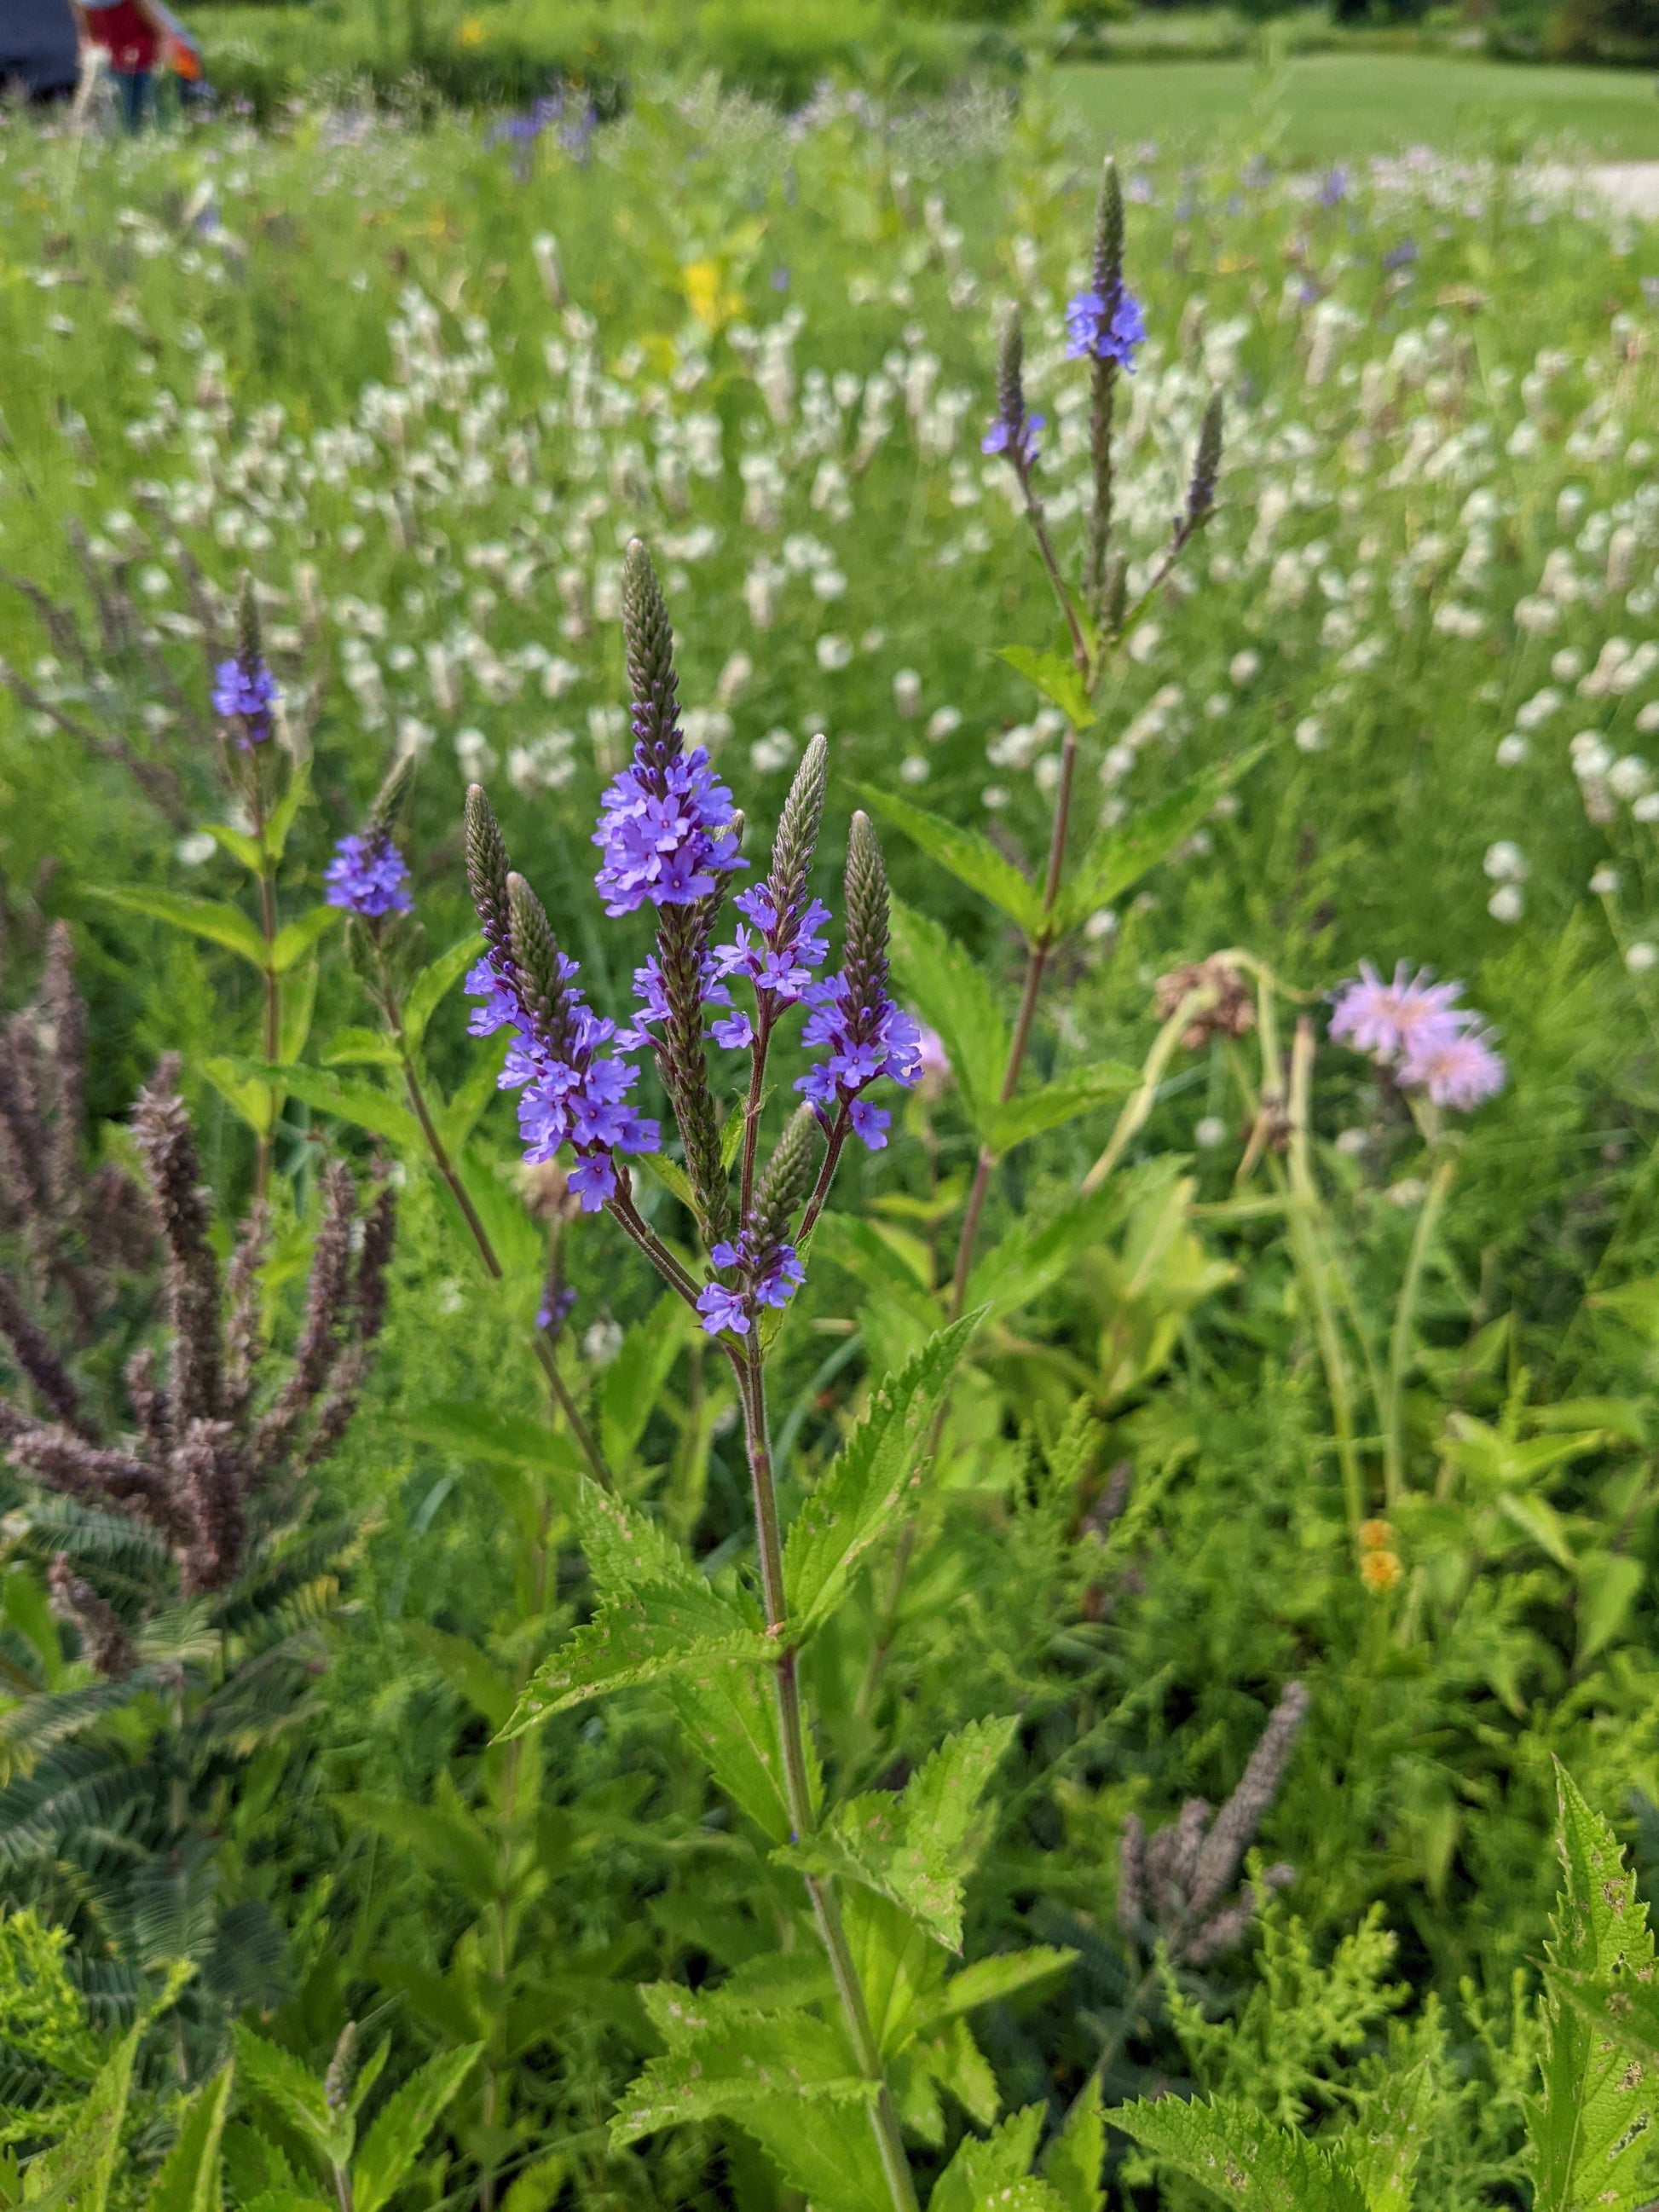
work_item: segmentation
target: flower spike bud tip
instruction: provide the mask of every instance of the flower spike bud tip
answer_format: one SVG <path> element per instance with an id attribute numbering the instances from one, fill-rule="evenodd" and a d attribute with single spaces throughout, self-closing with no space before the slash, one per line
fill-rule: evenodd
<path id="1" fill-rule="evenodd" d="M 1212 393 L 1202 420 L 1193 472 L 1187 496 L 1186 523 L 1188 529 L 1194 527 L 1214 508 L 1223 447 L 1224 427 L 1224 400 L 1218 389 Z"/>
<path id="2" fill-rule="evenodd" d="M 506 977 L 511 967 L 510 926 L 507 888 L 510 864 L 500 829 L 483 789 L 476 782 L 467 788 L 465 817 L 465 854 L 469 888 L 490 958 Z"/>
<path id="3" fill-rule="evenodd" d="M 1092 263 L 1094 289 L 1103 296 L 1121 289 L 1125 234 L 1124 206 L 1115 161 L 1109 155 L 1104 158 L 1097 199 Z"/>

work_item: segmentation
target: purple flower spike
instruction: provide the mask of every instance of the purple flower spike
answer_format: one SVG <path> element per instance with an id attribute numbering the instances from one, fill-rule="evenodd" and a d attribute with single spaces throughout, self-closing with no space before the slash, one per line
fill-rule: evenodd
<path id="1" fill-rule="evenodd" d="M 216 711 L 228 720 L 241 724 L 237 744 L 246 750 L 269 741 L 274 730 L 273 712 L 279 694 L 276 681 L 263 660 L 256 657 L 247 660 L 234 658 L 219 663 L 211 698 Z"/>
<path id="2" fill-rule="evenodd" d="M 382 830 L 367 836 L 349 835 L 337 842 L 335 857 L 325 872 L 325 902 L 370 920 L 411 911 L 412 899 L 407 885 L 408 866 L 387 831 Z"/>
<path id="3" fill-rule="evenodd" d="M 885 996 L 873 1009 L 863 1010 L 854 1005 L 844 975 L 836 975 L 817 988 L 817 1003 L 802 1033 L 805 1045 L 828 1047 L 826 1056 L 795 1085 L 827 1121 L 839 1104 L 847 1104 L 854 1130 L 870 1150 L 884 1149 L 890 1115 L 861 1097 L 861 1091 L 884 1076 L 912 1089 L 922 1073 L 921 1030 L 914 1018 Z"/>
<path id="4" fill-rule="evenodd" d="M 604 793 L 600 821 L 592 838 L 605 855 L 595 881 L 612 918 L 633 912 L 647 902 L 658 907 L 690 904 L 716 890 L 720 876 L 739 866 L 732 793 L 712 770 L 704 748 L 678 754 L 660 767 L 650 761 L 637 711 L 635 757 Z"/>
<path id="5" fill-rule="evenodd" d="M 1135 353 L 1147 336 L 1142 309 L 1132 294 L 1120 285 L 1103 293 L 1091 289 L 1075 296 L 1067 305 L 1067 357 L 1110 362 L 1133 374 Z"/>
<path id="6" fill-rule="evenodd" d="M 736 1273 L 741 1279 L 736 1290 L 717 1283 L 708 1284 L 700 1294 L 696 1304 L 706 1332 L 715 1336 L 728 1327 L 739 1335 L 748 1334 L 757 1307 L 784 1310 L 805 1279 L 805 1272 L 792 1245 L 786 1242 L 765 1243 L 752 1225 L 744 1229 L 736 1239 L 717 1243 L 709 1256 L 722 1272 Z"/>

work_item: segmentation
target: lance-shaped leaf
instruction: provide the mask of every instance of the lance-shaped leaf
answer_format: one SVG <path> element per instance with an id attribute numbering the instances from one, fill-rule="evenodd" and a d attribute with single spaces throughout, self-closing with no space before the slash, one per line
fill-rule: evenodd
<path id="1" fill-rule="evenodd" d="M 576 1475 L 586 1467 L 579 1449 L 562 1433 L 528 1416 L 507 1413 L 471 1400 L 442 1400 L 421 1406 L 410 1413 L 402 1424 L 411 1435 L 489 1463 Z M 560 1486 L 561 1504 L 567 1504 L 574 1495 L 570 1486 Z"/>
<path id="2" fill-rule="evenodd" d="M 775 1845 L 787 1843 L 792 1832 L 773 1685 L 749 1664 L 714 1661 L 668 1679 L 662 1686 L 685 1735 L 702 1757 L 716 1783 Z M 816 1791 L 817 1766 L 808 1739 L 809 1783 Z"/>
<path id="3" fill-rule="evenodd" d="M 696 1218 L 696 1198 L 690 1179 L 683 1167 L 665 1152 L 635 1154 L 630 1158 L 629 1166 L 637 1165 L 646 1170 Z"/>
<path id="4" fill-rule="evenodd" d="M 113 2177 L 121 2160 L 121 2137 L 125 2120 L 136 2051 L 145 2022 L 134 2025 L 107 2057 L 77 2106 L 69 2129 L 58 2142 L 29 2165 L 25 2198 L 32 2212 L 106 2212 Z"/>
<path id="5" fill-rule="evenodd" d="M 1068 655 L 1054 651 L 1043 652 L 1017 645 L 1000 648 L 997 656 L 1028 679 L 1079 728 L 1085 727 L 1094 720 L 1094 709 L 1075 662 Z"/>
<path id="6" fill-rule="evenodd" d="M 228 2064 L 210 2080 L 185 2105 L 175 2139 L 144 2200 L 144 2212 L 220 2212 L 222 2198 L 221 2181 L 221 2148 L 234 2070 Z"/>
<path id="7" fill-rule="evenodd" d="M 292 769 L 286 789 L 273 811 L 264 830 L 264 850 L 268 859 L 274 861 L 281 858 L 295 821 L 310 793 L 310 763 L 300 762 Z"/>
<path id="8" fill-rule="evenodd" d="M 260 1079 L 286 1090 L 316 1109 L 385 1137 L 406 1150 L 417 1152 L 424 1147 L 418 1124 L 408 1107 L 370 1083 L 349 1081 L 324 1070 L 303 1066 L 284 1068 L 240 1061 L 225 1062 L 240 1075 Z"/>
<path id="9" fill-rule="evenodd" d="M 918 2008 L 915 2024 L 921 2033 L 989 2003 L 1003 2002 L 1012 1996 L 1059 1978 L 1075 1963 L 1079 1954 L 1069 1948 L 1040 1946 L 1017 1952 L 994 1954 L 971 1963 L 951 1977 L 936 1999 Z"/>
<path id="10" fill-rule="evenodd" d="M 660 1680 L 714 1660 L 745 1662 L 758 1666 L 776 1661 L 777 1650 L 737 1607 L 705 1583 L 701 1589 L 647 1583 L 608 1603 L 539 1667 L 497 1741 L 509 1741 L 551 1715 L 602 1693 Z"/>
<path id="11" fill-rule="evenodd" d="M 1066 935 L 1097 909 L 1111 905 L 1198 829 L 1212 812 L 1218 799 L 1253 765 L 1263 749 L 1257 746 L 1229 761 L 1207 768 L 1158 805 L 1102 833 L 1075 869 L 1059 901 L 1054 935 Z"/>
<path id="12" fill-rule="evenodd" d="M 92 894 L 126 910 L 160 920 L 179 930 L 234 951 L 263 971 L 266 965 L 266 948 L 257 925 L 239 908 L 228 903 L 158 890 L 135 888 L 112 889 L 90 885 Z"/>
<path id="13" fill-rule="evenodd" d="M 1369 2212 L 1412 2212 L 1413 2173 L 1428 2139 L 1437 2093 L 1431 2063 L 1426 2057 L 1387 2082 L 1368 2100 L 1362 2115 L 1344 2135 L 1340 2149 L 1359 2184 Z"/>
<path id="14" fill-rule="evenodd" d="M 1047 2181 L 1033 2176 L 1030 2167 L 1045 2110 L 1038 2105 L 1007 2117 L 987 2138 L 966 2135 L 935 2185 L 929 2202 L 929 2212 L 1063 2212 L 1063 2200 Z"/>
<path id="15" fill-rule="evenodd" d="M 690 1330 L 692 1316 L 678 1294 L 665 1291 L 648 1316 L 630 1327 L 616 1357 L 605 1369 L 599 1390 L 601 1442 L 607 1462 L 620 1474 L 629 1468 Z"/>
<path id="16" fill-rule="evenodd" d="M 1643 2181 L 1659 2108 L 1651 2073 L 1632 2057 L 1626 2041 L 1572 1999 L 1589 1983 L 1620 1999 L 1645 1994 L 1654 1973 L 1654 1939 L 1608 1822 L 1589 1808 L 1564 1769 L 1557 1765 L 1560 1804 L 1559 1845 L 1565 1875 L 1547 1942 L 1541 2094 L 1527 2110 L 1536 2212 L 1577 2212 L 1592 2205 L 1627 2212 L 1650 2196 Z"/>
<path id="17" fill-rule="evenodd" d="M 988 1148 L 1000 1158 L 1027 1139 L 1061 1126 L 1097 1106 L 1126 1097 L 1141 1079 L 1141 1071 L 1121 1062 L 1103 1062 L 1047 1084 L 1023 1097 L 993 1104 L 977 1120 Z"/>
<path id="18" fill-rule="evenodd" d="M 473 932 L 456 943 L 427 965 L 413 981 L 403 1007 L 403 1027 L 412 1048 L 419 1050 L 432 1015 L 453 986 L 477 960 L 485 947 L 482 935 Z"/>
<path id="19" fill-rule="evenodd" d="M 1106 2136 L 1098 2072 L 1092 2072 L 1060 2130 L 1048 2145 L 1042 2163 L 1043 2175 L 1067 2212 L 1102 2212 L 1105 2202 L 1103 2183 Z"/>
<path id="20" fill-rule="evenodd" d="M 906 833 L 920 848 L 967 886 L 983 896 L 1018 925 L 1029 939 L 1037 937 L 1043 925 L 1042 899 L 1037 888 L 977 830 L 962 828 L 893 793 L 862 785 L 860 791 L 872 809 Z"/>
<path id="21" fill-rule="evenodd" d="M 285 973 L 314 947 L 326 933 L 342 920 L 343 909 L 325 903 L 313 907 L 279 930 L 271 946 L 271 964 L 278 974 Z"/>
<path id="22" fill-rule="evenodd" d="M 971 1723 L 938 1747 L 902 1793 L 873 1791 L 845 1802 L 816 1838 L 775 1853 L 781 1862 L 860 1883 L 899 1905 L 948 1949 L 960 1949 L 963 1884 L 976 1855 L 970 1846 L 984 1792 L 1018 1725 L 1012 1717 Z"/>
<path id="23" fill-rule="evenodd" d="M 969 1112 L 976 1119 L 996 1103 L 1007 1062 L 1009 1042 L 1006 1022 L 988 981 L 972 957 L 936 923 L 893 898 L 890 902 L 890 959 L 903 996 L 942 1040 Z"/>
<path id="24" fill-rule="evenodd" d="M 379 2212 L 409 2176 L 431 2131 L 478 2058 L 483 2046 L 477 2043 L 440 2054 L 422 2067 L 391 2096 L 377 2115 L 353 2163 L 353 2212 Z"/>
<path id="25" fill-rule="evenodd" d="M 199 1062 L 201 1073 L 238 1115 L 258 1135 L 267 1135 L 274 1127 L 281 1104 L 281 1092 L 274 1085 L 246 1072 L 249 1064 L 222 1055 L 210 1055 Z"/>
<path id="26" fill-rule="evenodd" d="M 874 2096 L 875 2085 L 860 2075 L 842 2029 L 807 2014 L 745 2015 L 721 2007 L 706 2027 L 676 2033 L 668 2052 L 652 2062 L 624 2093 L 611 2126 L 611 2141 L 618 2148 L 664 2127 L 720 2116 L 741 2116 L 775 2099 L 823 2099 L 843 2105 L 867 2102 Z"/>
<path id="27" fill-rule="evenodd" d="M 957 1364 L 982 1316 L 977 1310 L 937 1333 L 904 1367 L 878 1385 L 866 1414 L 797 1515 L 787 1540 L 782 1567 L 792 1634 L 799 1641 L 835 1610 L 854 1567 L 903 1512 L 917 1478 L 917 1463 Z"/>
<path id="28" fill-rule="evenodd" d="M 311 2143 L 325 2160 L 342 2165 L 350 2154 L 356 2124 L 349 2111 L 336 2111 L 328 2103 L 324 2083 L 285 2049 L 264 2039 L 244 2023 L 237 2022 L 233 2030 L 240 2086 L 264 2099 L 286 2123 Z"/>
<path id="29" fill-rule="evenodd" d="M 1162 2159 L 1243 2212 L 1367 2212 L 1365 2197 L 1352 2173 L 1328 2150 L 1268 2119 L 1252 2107 L 1228 2099 L 1200 2104 L 1167 2098 L 1115 2108 L 1109 2115 L 1111 2124 Z"/>

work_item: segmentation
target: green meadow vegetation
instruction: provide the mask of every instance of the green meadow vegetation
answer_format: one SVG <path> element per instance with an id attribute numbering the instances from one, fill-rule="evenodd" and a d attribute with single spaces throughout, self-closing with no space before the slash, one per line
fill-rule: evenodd
<path id="1" fill-rule="evenodd" d="M 1646 1903 L 1659 1862 L 1655 1374 L 1659 1374 L 1659 241 L 1511 141 L 1475 62 L 1305 57 L 1276 86 L 1208 64 L 817 88 L 790 113 L 715 81 L 407 112 L 325 96 L 122 141 L 9 113 L 0 141 L 0 2203 L 65 2212 L 1188 2211 L 1561 2212 L 1647 2205 L 1659 2189 L 1659 2029 Z M 1516 75 L 1587 147 L 1639 153 L 1645 80 Z M 1341 88 L 1437 69 L 1412 161 Z"/>

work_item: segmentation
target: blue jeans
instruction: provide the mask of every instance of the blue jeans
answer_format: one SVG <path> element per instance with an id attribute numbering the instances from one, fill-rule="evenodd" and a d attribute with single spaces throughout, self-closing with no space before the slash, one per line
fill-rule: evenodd
<path id="1" fill-rule="evenodd" d="M 153 79 L 150 72 L 112 70 L 111 76 L 118 94 L 119 111 L 124 126 L 130 132 L 136 132 L 140 129 L 149 110 Z"/>

